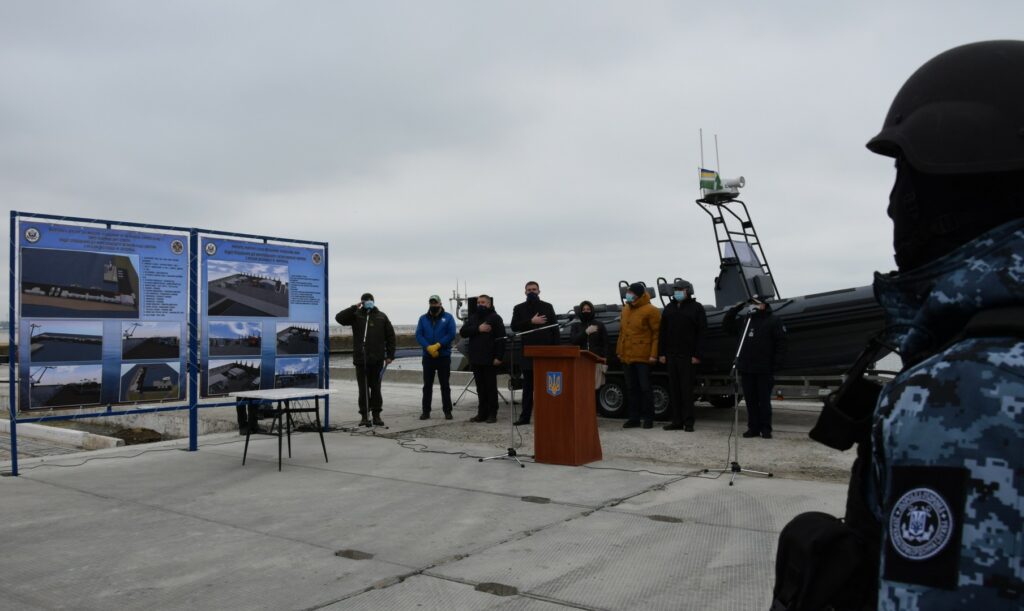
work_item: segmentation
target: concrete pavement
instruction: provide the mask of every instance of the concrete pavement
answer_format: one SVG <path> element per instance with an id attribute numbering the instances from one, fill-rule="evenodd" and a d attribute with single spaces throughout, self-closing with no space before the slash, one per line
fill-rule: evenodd
<path id="1" fill-rule="evenodd" d="M 830 482 L 742 477 L 730 488 L 727 476 L 714 479 L 700 473 L 702 464 L 685 465 L 610 455 L 587 469 L 529 463 L 524 470 L 506 459 L 482 463 L 471 457 L 500 453 L 500 444 L 438 437 L 431 430 L 458 431 L 458 421 L 419 421 L 415 388 L 385 387 L 389 428 L 379 436 L 333 432 L 325 435 L 330 462 L 325 463 L 316 434 L 306 433 L 293 438 L 293 454 L 277 472 L 277 440 L 254 437 L 246 466 L 241 466 L 242 438 L 230 433 L 203 436 L 199 452 L 185 452 L 181 441 L 22 460 L 22 477 L 0 477 L 0 609 L 531 609 L 766 609 L 770 602 L 775 546 L 780 528 L 797 513 L 812 510 L 842 512 L 846 486 Z M 341 382 L 342 395 L 331 409 L 341 421 L 350 390 Z M 612 448 L 615 435 L 633 433 L 605 425 L 601 435 Z M 468 403 L 455 412 L 462 419 L 473 413 Z"/>

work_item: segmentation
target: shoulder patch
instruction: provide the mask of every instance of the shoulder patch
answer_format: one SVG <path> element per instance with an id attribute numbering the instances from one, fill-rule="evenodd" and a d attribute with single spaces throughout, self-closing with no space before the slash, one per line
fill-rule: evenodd
<path id="1" fill-rule="evenodd" d="M 946 589 L 955 589 L 957 584 L 964 502 L 966 497 L 968 474 L 967 469 L 954 467 L 914 467 L 893 467 L 891 492 L 886 529 L 885 564 L 884 579 Z"/>

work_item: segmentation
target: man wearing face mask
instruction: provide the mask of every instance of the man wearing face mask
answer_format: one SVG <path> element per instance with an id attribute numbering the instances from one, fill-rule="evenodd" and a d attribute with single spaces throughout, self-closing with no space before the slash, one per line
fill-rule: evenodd
<path id="1" fill-rule="evenodd" d="M 578 313 L 579 321 L 574 324 L 571 331 L 571 342 L 583 349 L 591 352 L 603 358 L 607 352 L 607 330 L 604 324 L 596 319 L 593 304 L 585 299 L 578 307 Z M 599 388 L 603 385 L 605 380 L 606 364 L 596 364 L 595 369 L 595 388 Z"/>
<path id="2" fill-rule="evenodd" d="M 787 346 L 786 329 L 781 320 L 773 315 L 771 307 L 755 296 L 749 302 L 736 304 L 725 313 L 722 320 L 722 328 L 726 333 L 738 336 L 746 329 L 746 333 L 736 366 L 741 378 L 748 419 L 747 429 L 742 435 L 746 438 L 761 437 L 765 439 L 772 439 L 772 417 L 771 392 L 774 385 L 774 372 L 780 368 L 785 356 Z M 745 322 L 740 322 L 738 318 L 749 318 L 749 327 Z"/>
<path id="3" fill-rule="evenodd" d="M 526 301 L 514 306 L 510 328 L 517 333 L 533 331 L 521 337 L 520 342 L 522 347 L 538 345 L 557 345 L 559 341 L 559 331 L 557 327 L 537 330 L 557 323 L 555 311 L 551 304 L 540 300 L 540 290 L 538 282 L 530 281 L 525 286 Z M 524 357 L 518 360 L 522 375 L 522 413 L 514 425 L 519 426 L 530 424 L 533 407 L 533 364 L 531 358 Z"/>
<path id="4" fill-rule="evenodd" d="M 694 431 L 694 413 L 693 390 L 694 370 L 703 357 L 707 322 L 704 307 L 693 298 L 693 285 L 687 281 L 680 280 L 675 283 L 672 301 L 662 310 L 659 337 L 659 361 L 666 366 L 669 379 L 671 423 L 663 427 L 664 430 L 675 430 Z"/>
<path id="5" fill-rule="evenodd" d="M 654 408 L 654 398 L 649 369 L 657 362 L 660 324 L 660 315 L 657 308 L 652 305 L 644 285 L 638 282 L 629 286 L 624 298 L 626 304 L 622 311 L 620 322 L 620 329 L 616 349 L 617 356 L 622 363 L 629 392 L 628 411 L 628 420 L 624 423 L 623 428 L 633 428 L 641 426 L 646 429 L 653 428 Z"/>
<path id="6" fill-rule="evenodd" d="M 429 419 L 431 410 L 433 382 L 435 375 L 438 377 L 441 389 L 442 406 L 445 419 L 452 419 L 452 405 L 449 381 L 450 375 L 451 345 L 456 335 L 456 327 L 454 319 L 451 314 L 444 312 L 439 295 L 431 295 L 428 304 L 428 311 L 419 318 L 416 331 L 416 338 L 423 351 L 422 359 L 423 375 L 422 406 L 421 420 Z"/>
<path id="7" fill-rule="evenodd" d="M 386 314 L 377 308 L 372 294 L 364 293 L 359 302 L 339 312 L 336 316 L 336 320 L 340 325 L 352 327 L 353 339 L 353 362 L 355 366 L 358 389 L 358 405 L 361 418 L 360 426 L 371 426 L 370 413 L 372 413 L 372 422 L 376 427 L 385 425 L 380 416 L 382 410 L 381 379 L 383 365 L 393 363 L 396 347 L 396 336 L 392 325 Z"/>
<path id="8" fill-rule="evenodd" d="M 506 350 L 506 333 L 503 319 L 494 311 L 492 298 L 487 295 L 480 295 L 460 331 L 461 336 L 468 339 L 467 357 L 472 369 L 477 389 L 478 405 L 478 414 L 469 421 L 479 423 L 497 423 L 496 416 L 498 408 L 497 369 L 501 364 Z"/>

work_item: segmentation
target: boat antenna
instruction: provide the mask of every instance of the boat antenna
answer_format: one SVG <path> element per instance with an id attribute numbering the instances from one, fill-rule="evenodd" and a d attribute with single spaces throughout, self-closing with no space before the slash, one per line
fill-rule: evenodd
<path id="1" fill-rule="evenodd" d="M 716 170 L 719 174 L 720 177 L 721 175 L 720 163 L 719 156 L 719 151 L 717 134 L 714 135 L 715 144 L 716 160 Z"/>
<path id="2" fill-rule="evenodd" d="M 702 128 L 699 129 L 700 147 L 700 154 L 701 168 L 703 168 L 704 164 L 703 140 Z"/>

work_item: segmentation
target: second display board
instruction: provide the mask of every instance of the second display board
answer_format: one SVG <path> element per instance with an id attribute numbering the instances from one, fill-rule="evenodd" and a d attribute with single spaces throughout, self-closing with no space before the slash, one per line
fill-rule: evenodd
<path id="1" fill-rule="evenodd" d="M 232 392 L 276 388 L 318 388 L 322 381 L 321 357 L 327 340 L 325 327 L 326 281 L 322 249 L 201 236 L 199 245 L 201 254 L 200 301 L 201 336 L 201 396 L 222 396 Z"/>

